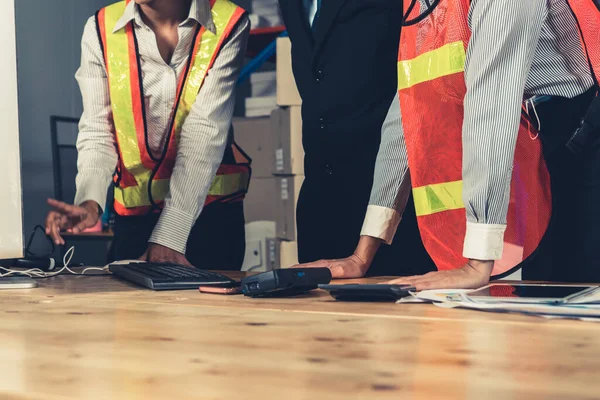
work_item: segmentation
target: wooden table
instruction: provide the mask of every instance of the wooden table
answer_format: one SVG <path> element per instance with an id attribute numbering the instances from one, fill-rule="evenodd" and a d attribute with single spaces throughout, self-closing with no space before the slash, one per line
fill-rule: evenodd
<path id="1" fill-rule="evenodd" d="M 0 291 L 0 398 L 5 399 L 266 399 L 547 399 L 600 399 L 600 324 L 461 310 L 447 310 L 424 304 L 357 303 L 335 302 L 325 292 L 317 291 L 303 297 L 280 299 L 251 299 L 243 297 L 201 294 L 196 291 L 154 292 L 137 288 L 108 277 L 82 277 L 63 276 L 40 281 L 40 289 Z"/>

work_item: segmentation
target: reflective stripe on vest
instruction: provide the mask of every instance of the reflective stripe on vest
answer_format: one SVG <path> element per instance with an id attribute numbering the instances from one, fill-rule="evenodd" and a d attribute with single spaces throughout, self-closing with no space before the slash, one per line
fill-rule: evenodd
<path id="1" fill-rule="evenodd" d="M 429 215 L 440 212 L 464 208 L 462 193 L 462 181 L 454 181 L 445 183 L 435 184 L 418 187 L 413 189 L 413 199 L 414 199 L 416 215 L 421 216 Z"/>
<path id="2" fill-rule="evenodd" d="M 200 25 L 197 29 L 187 67 L 179 78 L 174 115 L 170 124 L 171 134 L 164 159 L 160 160 L 152 155 L 146 145 L 146 128 L 144 116 L 143 88 L 141 84 L 137 45 L 133 23 L 128 23 L 124 29 L 113 32 L 114 27 L 123 14 L 130 0 L 126 0 L 104 8 L 97 15 L 97 21 L 104 50 L 115 129 L 120 158 L 119 170 L 123 178 L 115 189 L 115 208 L 120 214 L 135 215 L 146 213 L 151 203 L 148 193 L 148 186 L 153 170 L 156 170 L 152 186 L 152 198 L 156 204 L 162 204 L 169 190 L 169 181 L 175 161 L 178 141 L 182 126 L 194 103 L 208 71 L 211 67 L 222 45 L 245 11 L 228 0 L 211 0 L 211 11 L 217 34 L 212 33 Z M 222 198 L 247 191 L 250 172 L 249 166 L 250 160 L 244 155 L 238 157 L 236 152 L 236 164 L 220 167 L 211 185 L 207 203 Z"/>
<path id="3" fill-rule="evenodd" d="M 234 174 L 227 174 L 219 175 L 212 181 L 208 195 L 213 197 L 220 196 L 230 196 L 237 193 L 241 190 L 245 191 L 248 189 L 249 173 L 236 173 Z M 151 204 L 147 196 L 140 200 L 140 191 L 145 194 L 148 189 L 147 183 L 147 179 L 142 185 L 124 188 L 120 190 L 115 190 L 115 200 L 122 204 L 130 204 L 134 203 L 140 206 L 150 206 Z M 165 179 L 153 180 L 152 189 L 154 199 L 160 198 L 161 193 L 167 193 L 169 189 L 169 180 Z"/>
<path id="4" fill-rule="evenodd" d="M 470 0 L 450 0 L 439 3 L 431 15 L 415 25 L 403 28 L 400 42 L 398 66 L 398 89 L 416 213 L 423 243 L 439 270 L 459 268 L 468 261 L 462 257 L 466 228 L 466 215 L 463 199 L 462 164 L 462 127 L 464 116 L 464 99 L 466 92 L 464 73 L 467 46 L 470 38 L 467 16 Z M 549 176 L 542 156 L 540 142 L 530 140 L 527 125 L 523 119 L 518 135 L 509 205 L 508 220 L 503 257 L 494 264 L 493 276 L 498 276 L 509 272 L 536 249 L 548 225 L 551 209 Z M 419 5 L 412 10 L 409 21 L 420 14 Z M 410 5 L 405 2 L 405 14 Z"/>
<path id="5" fill-rule="evenodd" d="M 398 90 L 409 88 L 415 85 L 449 75 L 464 71 L 466 56 L 464 46 L 462 41 L 450 43 L 439 48 L 425 53 L 411 60 L 401 60 L 398 64 Z"/>

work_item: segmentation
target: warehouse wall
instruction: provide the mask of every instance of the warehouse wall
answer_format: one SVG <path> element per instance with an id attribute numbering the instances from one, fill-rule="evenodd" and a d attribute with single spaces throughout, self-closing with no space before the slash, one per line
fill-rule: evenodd
<path id="1" fill-rule="evenodd" d="M 81 99 L 74 75 L 80 61 L 80 41 L 85 22 L 97 9 L 112 2 L 108 0 L 15 0 L 19 89 L 20 139 L 22 160 L 24 231 L 27 236 L 35 224 L 42 223 L 47 210 L 45 199 L 53 194 L 53 180 L 50 136 L 49 117 L 54 114 L 78 117 L 81 113 Z"/>
<path id="2" fill-rule="evenodd" d="M 53 194 L 53 183 L 49 120 L 50 115 L 54 114 L 78 117 L 81 112 L 81 100 L 74 74 L 79 65 L 81 36 L 85 22 L 96 10 L 111 2 L 106 0 L 17 0 L 16 5 L 16 17 L 20 123 L 20 139 L 22 158 L 22 169 L 24 200 L 24 228 L 26 232 L 43 220 L 47 210 L 45 199 Z"/>

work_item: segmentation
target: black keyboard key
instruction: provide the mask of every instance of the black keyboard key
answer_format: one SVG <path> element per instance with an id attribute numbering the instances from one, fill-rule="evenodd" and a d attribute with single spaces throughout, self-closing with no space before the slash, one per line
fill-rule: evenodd
<path id="1" fill-rule="evenodd" d="M 200 286 L 205 285 L 211 285 L 225 287 L 232 287 L 238 285 L 238 283 L 226 276 L 210 271 L 202 270 L 177 264 L 157 263 L 129 263 L 131 264 L 110 265 L 109 269 L 114 275 L 124 279 L 155 290 L 180 289 L 196 289 Z"/>

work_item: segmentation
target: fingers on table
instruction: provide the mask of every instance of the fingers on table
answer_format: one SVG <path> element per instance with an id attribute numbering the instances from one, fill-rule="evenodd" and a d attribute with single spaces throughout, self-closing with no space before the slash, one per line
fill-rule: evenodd
<path id="1" fill-rule="evenodd" d="M 293 266 L 293 268 L 330 268 L 333 262 L 333 260 L 319 260 L 317 261 L 308 263 L 300 264 Z"/>
<path id="2" fill-rule="evenodd" d="M 418 290 L 443 289 L 449 289 L 456 288 L 457 283 L 455 277 L 449 274 L 445 271 L 438 272 L 432 272 L 424 275 L 405 277 L 386 282 L 388 284 L 404 284 L 414 286 Z"/>

